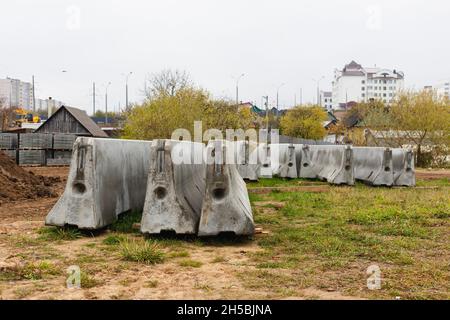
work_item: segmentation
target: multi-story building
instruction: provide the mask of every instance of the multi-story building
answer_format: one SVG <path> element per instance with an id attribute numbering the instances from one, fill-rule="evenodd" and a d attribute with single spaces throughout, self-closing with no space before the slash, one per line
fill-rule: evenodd
<path id="1" fill-rule="evenodd" d="M 35 102 L 36 103 L 35 107 L 36 111 L 39 110 L 49 110 L 50 114 L 51 114 L 62 106 L 64 103 L 60 101 L 50 98 L 48 99 L 36 99 Z"/>
<path id="2" fill-rule="evenodd" d="M 333 83 L 333 94 L 332 92 L 333 109 L 338 110 L 346 109 L 349 103 L 366 102 L 372 100 L 380 100 L 387 104 L 391 103 L 398 92 L 404 88 L 404 73 L 400 71 L 380 68 L 364 68 L 359 64 L 353 61 L 341 70 L 335 70 L 335 75 Z"/>
<path id="3" fill-rule="evenodd" d="M 436 91 L 438 95 L 443 96 L 449 99 L 450 99 L 450 81 L 446 81 L 442 82 L 437 84 L 438 85 L 430 86 L 426 86 L 425 89 L 428 90 L 434 90 Z"/>
<path id="4" fill-rule="evenodd" d="M 332 92 L 330 91 L 320 91 L 320 105 L 328 111 L 331 111 L 333 106 Z"/>
<path id="5" fill-rule="evenodd" d="M 21 108 L 31 110 L 33 106 L 33 88 L 31 83 L 21 81 L 16 79 L 7 78 L 5 79 L 0 79 L 0 99 L 5 106 Z"/>

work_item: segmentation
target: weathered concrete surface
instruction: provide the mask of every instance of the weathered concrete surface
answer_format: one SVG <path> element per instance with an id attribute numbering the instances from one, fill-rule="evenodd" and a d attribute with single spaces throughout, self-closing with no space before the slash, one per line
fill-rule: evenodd
<path id="1" fill-rule="evenodd" d="M 315 145 L 303 145 L 301 152 L 301 164 L 299 176 L 301 178 L 316 178 L 324 180 L 332 184 L 343 184 L 354 185 L 355 181 L 353 158 L 353 152 L 352 147 L 348 146 Z"/>
<path id="2" fill-rule="evenodd" d="M 116 221 L 119 214 L 131 210 L 142 210 L 145 197 L 151 141 L 138 141 L 90 138 L 81 137 L 76 140 L 66 188 L 62 196 L 46 217 L 46 225 L 60 226 L 71 225 L 76 226 L 81 229 L 100 229 Z"/>
<path id="3" fill-rule="evenodd" d="M 271 178 L 273 177 L 272 166 L 272 159 L 271 145 L 262 143 L 258 145 L 257 149 L 252 152 L 251 157 L 251 158 L 255 158 L 255 156 L 258 160 L 259 167 L 258 174 L 258 178 Z"/>
<path id="4" fill-rule="evenodd" d="M 394 186 L 406 186 L 411 187 L 416 185 L 415 168 L 414 159 L 414 155 L 413 151 L 409 150 L 401 149 L 392 149 L 393 160 L 394 176 Z"/>
<path id="5" fill-rule="evenodd" d="M 206 178 L 206 191 L 204 196 L 198 236 L 215 236 L 224 233 L 233 233 L 236 235 L 250 235 L 254 234 L 254 225 L 252 211 L 246 186 L 244 181 L 239 174 L 234 164 L 229 164 L 225 163 L 225 159 L 226 147 L 224 141 L 211 141 L 206 148 L 207 157 Z"/>
<path id="6" fill-rule="evenodd" d="M 301 146 L 292 144 L 271 144 L 271 152 L 272 150 L 271 163 L 272 171 L 273 175 L 283 178 L 298 178 L 298 168 L 300 164 L 301 150 Z"/>
<path id="7" fill-rule="evenodd" d="M 148 176 L 147 191 L 141 224 L 141 232 L 147 234 L 159 234 L 165 231 L 175 232 L 177 234 L 197 234 L 205 187 L 205 181 L 206 167 L 203 161 L 194 161 L 194 154 L 200 155 L 201 160 L 205 149 L 203 144 L 190 142 L 167 140 L 154 140 L 152 146 L 150 168 Z"/>
<path id="8" fill-rule="evenodd" d="M 258 174 L 260 165 L 258 161 L 257 153 L 255 151 L 258 147 L 257 143 L 252 142 L 248 141 L 236 141 L 228 144 L 231 149 L 232 147 L 235 154 L 235 159 L 238 171 L 241 176 L 244 180 L 254 181 L 258 181 Z"/>
<path id="9" fill-rule="evenodd" d="M 355 172 L 355 178 L 369 184 L 381 186 L 392 186 L 394 183 L 394 172 L 392 150 L 389 148 L 365 147 L 353 147 L 353 151 Z"/>

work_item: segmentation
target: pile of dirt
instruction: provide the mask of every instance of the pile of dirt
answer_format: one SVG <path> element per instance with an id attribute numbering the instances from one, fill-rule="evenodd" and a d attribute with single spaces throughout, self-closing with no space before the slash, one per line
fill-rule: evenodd
<path id="1" fill-rule="evenodd" d="M 2 152 L 0 150 L 0 204 L 5 202 L 46 197 L 56 197 L 57 193 L 53 192 L 51 186 L 56 183 L 61 181 L 60 177 L 46 177 L 34 175 L 32 172 L 29 172 L 20 167 L 10 158 Z"/>

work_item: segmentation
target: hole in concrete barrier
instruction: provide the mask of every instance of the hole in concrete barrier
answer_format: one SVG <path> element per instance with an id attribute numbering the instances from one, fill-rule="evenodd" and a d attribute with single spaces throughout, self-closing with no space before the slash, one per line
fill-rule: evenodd
<path id="1" fill-rule="evenodd" d="M 263 166 L 264 168 L 268 168 L 270 166 L 268 164 L 264 164 Z"/>
<path id="2" fill-rule="evenodd" d="M 86 192 L 86 186 L 82 183 L 76 183 L 73 185 L 73 189 L 76 193 L 81 194 L 82 194 Z"/>
<path id="3" fill-rule="evenodd" d="M 345 168 L 346 171 L 348 171 L 352 168 L 351 167 L 350 165 L 346 165 Z"/>
<path id="4" fill-rule="evenodd" d="M 303 166 L 304 168 L 305 166 L 305 168 L 309 166 L 309 164 L 308 163 L 304 163 Z"/>
<path id="5" fill-rule="evenodd" d="M 212 193 L 214 198 L 214 199 L 219 200 L 223 199 L 225 197 L 226 191 L 224 188 L 218 188 L 214 189 Z"/>
<path id="6" fill-rule="evenodd" d="M 163 199 L 165 198 L 167 194 L 167 190 L 166 189 L 162 187 L 159 187 L 155 189 L 154 192 L 158 200 L 159 199 Z"/>
<path id="7" fill-rule="evenodd" d="M 390 167 L 386 166 L 384 170 L 387 172 L 389 172 L 391 170 Z"/>
<path id="8" fill-rule="evenodd" d="M 407 168 L 406 171 L 407 172 L 411 172 L 413 170 L 411 168 Z"/>
<path id="9" fill-rule="evenodd" d="M 288 165 L 289 167 L 293 167 L 293 163 L 289 163 Z"/>

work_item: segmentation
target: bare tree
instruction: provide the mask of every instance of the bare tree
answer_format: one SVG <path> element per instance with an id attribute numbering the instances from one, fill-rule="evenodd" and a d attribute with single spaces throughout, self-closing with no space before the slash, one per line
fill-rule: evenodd
<path id="1" fill-rule="evenodd" d="M 146 81 L 144 93 L 148 99 L 160 96 L 175 96 L 177 92 L 183 89 L 194 86 L 189 74 L 185 71 L 165 69 L 158 73 L 151 74 Z"/>
<path id="2" fill-rule="evenodd" d="M 1 126 L 1 130 L 2 132 L 8 129 L 10 123 L 13 119 L 14 111 L 17 108 L 13 107 L 7 106 L 4 99 L 0 97 L 0 108 Z"/>

